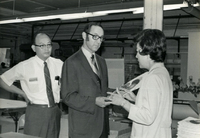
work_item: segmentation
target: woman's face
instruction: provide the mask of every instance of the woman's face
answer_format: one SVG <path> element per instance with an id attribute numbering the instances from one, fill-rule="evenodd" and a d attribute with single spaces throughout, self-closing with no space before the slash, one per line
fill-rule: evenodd
<path id="1" fill-rule="evenodd" d="M 148 64 L 149 66 L 148 59 L 148 55 L 141 55 L 140 52 L 142 52 L 142 49 L 140 45 L 138 44 L 140 43 L 137 43 L 136 52 L 137 52 L 136 57 L 139 63 L 139 67 L 142 68 L 148 69 Z"/>

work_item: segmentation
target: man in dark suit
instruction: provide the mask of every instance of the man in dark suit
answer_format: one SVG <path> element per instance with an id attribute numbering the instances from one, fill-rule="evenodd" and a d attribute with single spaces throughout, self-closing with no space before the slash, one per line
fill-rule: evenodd
<path id="1" fill-rule="evenodd" d="M 66 60 L 63 66 L 62 75 L 62 81 L 61 92 L 62 98 L 64 103 L 68 105 L 69 109 L 69 138 L 107 138 L 109 134 L 109 129 L 108 110 L 106 106 L 110 104 L 107 100 L 110 100 L 105 96 L 107 96 L 108 84 L 108 76 L 107 67 L 105 59 L 94 53 L 99 49 L 99 48 L 103 40 L 104 35 L 104 31 L 102 27 L 97 23 L 88 23 L 82 33 L 82 37 L 84 41 L 81 49 L 74 54 Z"/>

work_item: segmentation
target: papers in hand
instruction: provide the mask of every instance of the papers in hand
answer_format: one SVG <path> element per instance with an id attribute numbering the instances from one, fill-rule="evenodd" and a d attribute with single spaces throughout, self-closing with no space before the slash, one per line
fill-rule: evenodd
<path id="1" fill-rule="evenodd" d="M 133 91 L 139 88 L 140 88 L 141 84 L 141 81 L 143 77 L 147 75 L 147 72 L 144 73 L 137 77 L 131 80 L 125 84 L 120 87 L 119 90 L 120 88 L 125 89 L 129 91 Z"/>

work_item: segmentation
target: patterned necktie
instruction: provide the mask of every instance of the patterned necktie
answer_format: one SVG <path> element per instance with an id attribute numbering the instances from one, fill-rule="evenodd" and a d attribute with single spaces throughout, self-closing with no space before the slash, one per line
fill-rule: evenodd
<path id="1" fill-rule="evenodd" d="M 51 82 L 49 70 L 47 66 L 47 64 L 48 63 L 44 62 L 44 72 L 46 84 L 47 95 L 48 97 L 50 107 L 52 107 L 55 103 L 53 95 Z"/>
<path id="2" fill-rule="evenodd" d="M 99 77 L 100 75 L 99 70 L 97 66 L 97 64 L 94 57 L 94 54 L 92 54 L 91 60 L 94 67 L 93 70 Z"/>

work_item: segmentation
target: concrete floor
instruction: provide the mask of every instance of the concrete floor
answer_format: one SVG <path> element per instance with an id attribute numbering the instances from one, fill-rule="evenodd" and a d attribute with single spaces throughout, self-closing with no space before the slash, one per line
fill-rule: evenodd
<path id="1" fill-rule="evenodd" d="M 12 132 L 10 131 L 14 132 L 15 130 L 15 124 L 13 119 L 9 116 L 0 116 L 0 127 L 1 125 L 0 133 L 1 133 Z"/>
<path id="2" fill-rule="evenodd" d="M 8 115 L 4 115 L 0 116 L 0 133 L 13 132 L 15 132 L 15 124 L 13 119 Z M 61 122 L 61 126 L 60 137 L 58 138 L 68 138 L 68 116 L 66 115 L 62 115 Z M 19 133 L 23 133 L 23 130 L 20 130 Z"/>
<path id="3" fill-rule="evenodd" d="M 15 124 L 12 118 L 8 115 L 2 115 L 4 116 L 0 116 L 0 127 L 1 125 L 0 133 L 13 132 L 15 131 Z M 58 138 L 68 138 L 68 117 L 67 115 L 63 115 L 61 119 L 61 128 L 60 137 Z M 121 135 L 121 137 L 119 138 L 126 138 L 130 137 L 130 133 L 129 136 L 125 135 Z M 23 133 L 23 130 L 20 130 L 19 133 Z M 172 137 L 175 138 L 176 138 L 176 136 Z M 110 138 L 112 138 L 111 135 Z"/>

